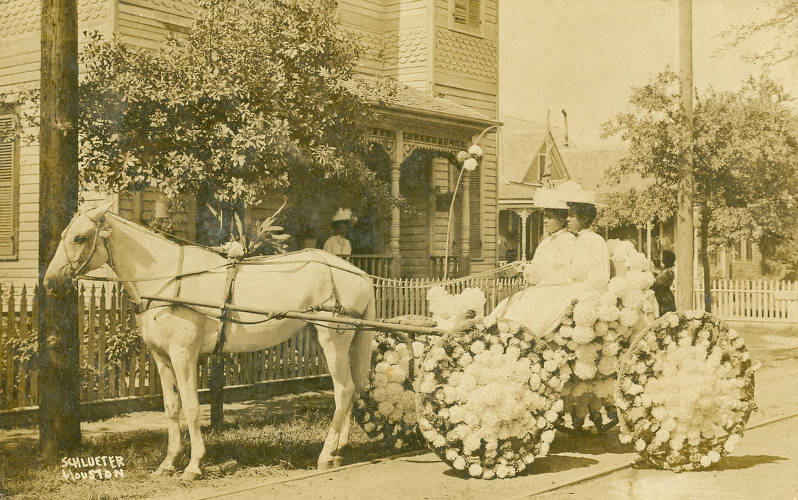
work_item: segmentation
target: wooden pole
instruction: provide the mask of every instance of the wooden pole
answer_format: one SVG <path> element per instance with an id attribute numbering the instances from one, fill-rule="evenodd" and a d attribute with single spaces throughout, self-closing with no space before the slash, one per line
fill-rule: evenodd
<path id="1" fill-rule="evenodd" d="M 40 451 L 44 460 L 58 458 L 60 450 L 76 450 L 80 445 L 81 438 L 80 427 L 79 354 L 80 340 L 77 328 L 77 290 L 67 286 L 58 299 L 45 294 L 42 279 L 60 241 L 60 234 L 77 209 L 78 175 L 78 70 L 77 47 L 78 25 L 76 0 L 41 0 L 41 94 L 39 212 L 39 300 L 40 308 L 38 324 L 39 361 L 39 421 Z"/>
<path id="2" fill-rule="evenodd" d="M 679 168 L 677 227 L 675 242 L 677 265 L 677 284 L 676 288 L 677 310 L 692 309 L 693 282 L 694 234 L 693 207 L 693 192 L 694 188 L 692 150 L 693 133 L 692 128 L 693 108 L 692 104 L 693 82 L 692 53 L 692 0 L 678 0 L 679 12 L 679 64 L 681 97 L 686 129 L 686 143 L 684 147 L 684 159 Z"/>

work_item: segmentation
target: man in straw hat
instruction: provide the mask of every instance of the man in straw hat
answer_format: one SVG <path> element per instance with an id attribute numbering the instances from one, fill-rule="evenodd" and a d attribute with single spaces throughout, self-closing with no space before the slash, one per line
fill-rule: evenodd
<path id="1" fill-rule="evenodd" d="M 347 208 L 339 208 L 333 217 L 331 223 L 334 233 L 324 242 L 323 250 L 336 255 L 351 255 L 352 251 L 350 242 L 346 237 L 349 226 L 355 223 L 357 219 L 352 216 L 352 211 Z"/>

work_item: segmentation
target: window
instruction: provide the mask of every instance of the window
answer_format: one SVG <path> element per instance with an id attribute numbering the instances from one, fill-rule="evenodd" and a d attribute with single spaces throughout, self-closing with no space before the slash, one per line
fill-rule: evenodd
<path id="1" fill-rule="evenodd" d="M 16 245 L 17 201 L 16 197 L 17 185 L 17 157 L 16 140 L 11 134 L 14 128 L 13 115 L 0 109 L 0 258 L 12 258 L 16 256 Z"/>
<path id="2" fill-rule="evenodd" d="M 753 241 L 750 239 L 746 238 L 745 241 L 745 261 L 749 262 L 753 262 L 754 258 L 753 245 Z"/>
<path id="3" fill-rule="evenodd" d="M 547 177 L 547 169 L 546 167 L 547 157 L 544 152 L 538 156 L 538 173 L 537 180 L 543 182 Z"/>
<path id="4" fill-rule="evenodd" d="M 451 22 L 451 28 L 477 34 L 481 32 L 481 22 L 482 17 L 481 6 L 481 0 L 450 0 Z"/>

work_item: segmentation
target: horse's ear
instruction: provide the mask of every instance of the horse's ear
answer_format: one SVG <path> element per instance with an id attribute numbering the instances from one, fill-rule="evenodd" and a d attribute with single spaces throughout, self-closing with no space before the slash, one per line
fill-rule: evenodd
<path id="1" fill-rule="evenodd" d="M 96 223 L 100 221 L 100 220 L 104 215 L 107 210 L 116 202 L 113 199 L 91 210 L 86 214 L 92 221 Z"/>

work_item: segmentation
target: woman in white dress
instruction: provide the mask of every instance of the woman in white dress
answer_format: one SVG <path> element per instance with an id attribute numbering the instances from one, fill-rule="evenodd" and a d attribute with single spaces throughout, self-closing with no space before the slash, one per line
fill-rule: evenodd
<path id="1" fill-rule="evenodd" d="M 525 275 L 531 278 L 534 285 L 515 294 L 499 304 L 490 316 L 500 323 L 509 320 L 521 323 L 539 337 L 545 337 L 556 329 L 573 300 L 585 301 L 597 299 L 606 288 L 610 277 L 610 254 L 605 240 L 589 228 L 597 215 L 595 194 L 581 189 L 576 183 L 568 183 L 555 193 L 568 208 L 567 230 L 561 229 L 542 242 L 533 261 L 531 270 L 525 271 Z"/>
<path id="2" fill-rule="evenodd" d="M 575 246 L 575 235 L 566 229 L 567 205 L 556 196 L 553 190 L 542 188 L 536 192 L 533 202 L 537 207 L 544 209 L 544 231 L 549 235 L 541 241 L 535 251 L 532 261 L 524 267 L 524 278 L 531 286 L 500 302 L 489 316 L 488 321 L 497 320 L 501 322 L 509 320 L 520 322 L 535 332 L 542 332 L 550 328 L 550 324 L 557 319 L 557 315 L 550 316 L 546 313 L 552 310 L 544 305 L 553 302 L 570 302 L 568 288 L 572 283 L 570 272 Z"/>
<path id="3" fill-rule="evenodd" d="M 566 200 L 569 207 L 568 224 L 568 229 L 576 235 L 575 242 L 575 247 L 571 269 L 573 297 L 580 301 L 594 300 L 606 290 L 610 277 L 610 255 L 609 248 L 604 238 L 591 229 L 592 224 L 597 214 L 594 194 L 572 197 L 578 201 Z"/>

